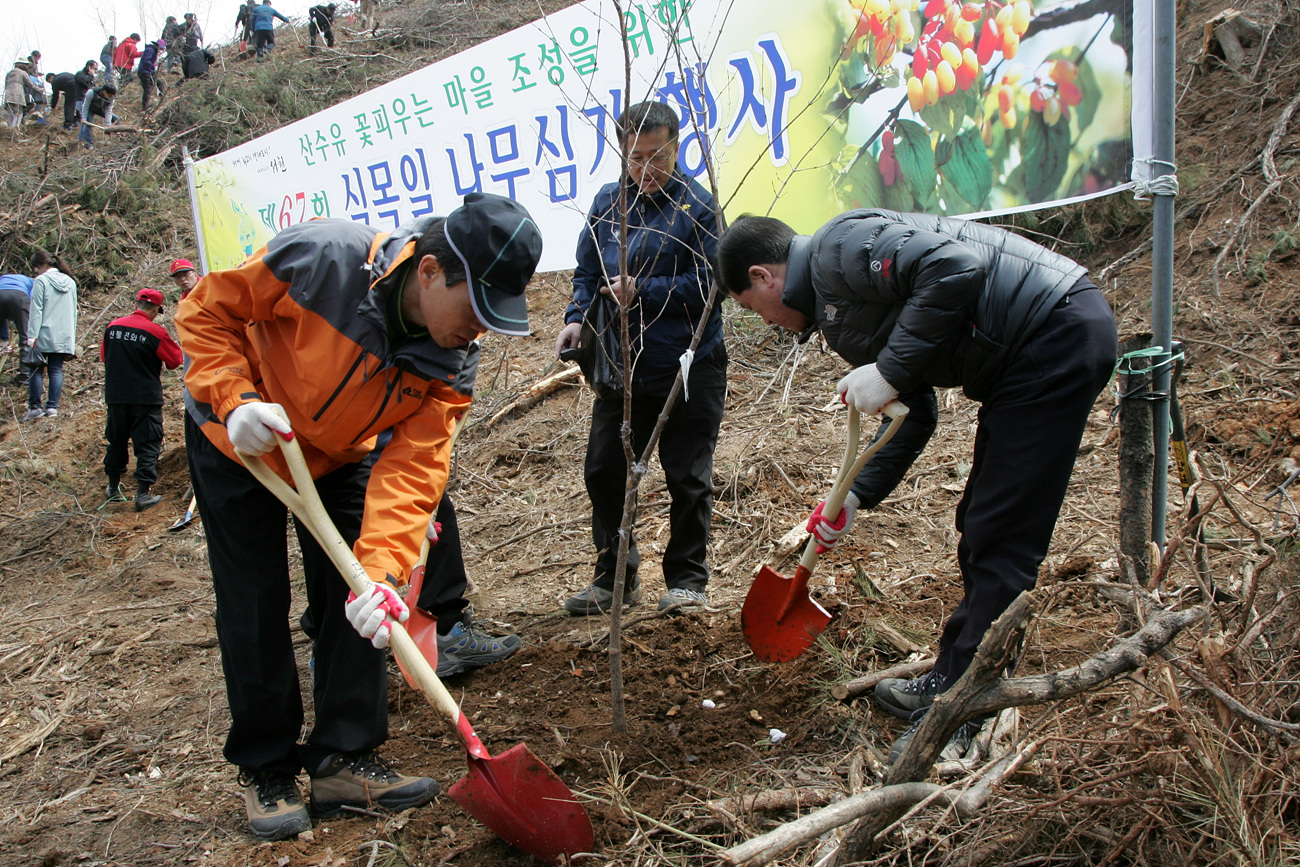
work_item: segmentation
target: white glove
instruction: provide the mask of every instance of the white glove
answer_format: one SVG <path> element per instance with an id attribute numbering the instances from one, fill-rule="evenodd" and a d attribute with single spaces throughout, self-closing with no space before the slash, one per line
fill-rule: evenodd
<path id="1" fill-rule="evenodd" d="M 443 528 L 441 522 L 436 521 L 431 515 L 426 531 L 426 537 L 430 547 L 436 545 Z"/>
<path id="2" fill-rule="evenodd" d="M 857 509 L 860 505 L 860 500 L 854 492 L 850 491 L 845 497 L 840 513 L 834 522 L 829 521 L 823 514 L 825 504 L 824 500 L 818 505 L 810 517 L 806 528 L 818 541 L 817 554 L 822 554 L 834 547 L 839 538 L 850 529 Z"/>
<path id="3" fill-rule="evenodd" d="M 391 631 L 388 621 L 390 617 L 400 623 L 406 622 L 409 617 L 409 610 L 394 588 L 386 584 L 372 583 L 370 589 L 360 596 L 350 592 L 345 608 L 348 620 L 362 637 L 369 639 L 375 648 L 387 648 Z"/>
<path id="4" fill-rule="evenodd" d="M 865 415 L 874 415 L 879 413 L 885 405 L 897 398 L 900 392 L 888 383 L 879 372 L 875 363 L 853 369 L 838 383 L 837 389 L 842 401 Z"/>
<path id="5" fill-rule="evenodd" d="M 276 446 L 276 432 L 287 437 L 292 434 L 292 429 L 283 414 L 283 409 L 279 404 L 258 402 L 239 405 L 227 415 L 226 424 L 229 440 L 237 451 L 256 456 L 271 452 Z"/>

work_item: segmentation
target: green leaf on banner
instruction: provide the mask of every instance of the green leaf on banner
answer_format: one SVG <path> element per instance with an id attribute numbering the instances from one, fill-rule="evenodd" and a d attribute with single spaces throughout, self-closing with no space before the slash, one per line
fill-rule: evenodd
<path id="1" fill-rule="evenodd" d="M 954 110 L 954 100 L 946 98 L 939 100 L 936 104 L 924 106 L 919 113 L 922 119 L 930 129 L 938 133 L 942 136 L 948 136 L 954 134 L 960 123 L 961 119 Z"/>
<path id="2" fill-rule="evenodd" d="M 932 194 L 936 186 L 935 161 L 929 135 L 924 127 L 914 121 L 900 120 L 895 124 L 895 156 L 899 163 L 904 180 L 911 193 L 917 200 L 924 201 Z"/>
<path id="3" fill-rule="evenodd" d="M 1103 97 L 1103 94 L 1089 63 L 1085 59 L 1078 67 L 1078 76 L 1075 83 L 1081 90 L 1081 102 L 1076 106 L 1072 107 L 1072 111 L 1077 113 L 1076 123 L 1077 129 L 1081 131 L 1091 124 Z"/>
<path id="4" fill-rule="evenodd" d="M 882 207 L 886 198 L 885 189 L 876 158 L 869 153 L 864 153 L 853 166 L 844 180 L 841 192 L 841 198 L 844 205 L 849 208 L 870 207 Z"/>
<path id="5" fill-rule="evenodd" d="M 992 166 L 978 130 L 969 128 L 953 141 L 951 158 L 944 166 L 943 172 L 946 179 L 950 181 L 962 198 L 979 210 L 983 207 L 992 187 Z"/>
<path id="6" fill-rule="evenodd" d="M 936 165 L 942 173 L 945 165 L 952 156 L 952 139 L 947 136 L 941 136 L 935 147 L 935 157 Z"/>
<path id="7" fill-rule="evenodd" d="M 1044 121 L 1041 112 L 1030 112 L 1023 141 L 1026 191 L 1030 202 L 1041 202 L 1053 199 L 1068 166 L 1070 150 L 1070 125 L 1062 121 L 1050 127 Z"/>
<path id="8" fill-rule="evenodd" d="M 885 188 L 883 207 L 893 210 L 904 212 L 909 212 L 918 210 L 915 200 L 905 183 L 897 183 Z"/>

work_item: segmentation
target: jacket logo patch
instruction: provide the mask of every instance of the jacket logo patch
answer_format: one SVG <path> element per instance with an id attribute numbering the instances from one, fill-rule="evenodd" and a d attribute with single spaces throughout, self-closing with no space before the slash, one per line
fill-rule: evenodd
<path id="1" fill-rule="evenodd" d="M 402 389 L 402 394 L 417 399 L 423 399 L 424 393 L 410 386 L 407 386 Z"/>
<path id="2" fill-rule="evenodd" d="M 833 305 L 827 304 L 824 309 L 824 315 L 826 323 L 833 323 L 837 315 L 837 310 Z"/>
<path id="3" fill-rule="evenodd" d="M 882 262 L 882 276 L 886 279 L 891 279 L 890 270 L 891 272 L 892 260 L 890 259 L 884 259 Z"/>

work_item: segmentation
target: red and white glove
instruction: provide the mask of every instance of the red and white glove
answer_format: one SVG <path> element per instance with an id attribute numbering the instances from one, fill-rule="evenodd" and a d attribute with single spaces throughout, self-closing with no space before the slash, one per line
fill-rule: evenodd
<path id="1" fill-rule="evenodd" d="M 875 363 L 856 368 L 840 380 L 837 387 L 841 400 L 847 405 L 855 408 L 864 415 L 874 415 L 880 413 L 884 406 L 899 396 L 899 391 L 889 384 L 879 372 Z"/>
<path id="2" fill-rule="evenodd" d="M 832 549 L 842 535 L 849 530 L 857 509 L 860 505 L 860 500 L 851 490 L 846 496 L 840 512 L 835 521 L 828 520 L 823 514 L 825 503 L 824 499 L 811 514 L 806 526 L 807 531 L 817 539 L 817 553 L 820 555 Z"/>
<path id="3" fill-rule="evenodd" d="M 362 637 L 369 639 L 375 648 L 384 648 L 388 645 L 391 632 L 389 618 L 400 623 L 407 622 L 410 613 L 407 606 L 393 587 L 385 583 L 372 583 L 370 589 L 361 596 L 350 592 L 345 608 L 348 620 Z"/>
<path id="4" fill-rule="evenodd" d="M 443 528 L 441 522 L 436 521 L 431 515 L 426 532 L 426 537 L 430 547 L 436 546 Z"/>
<path id="5" fill-rule="evenodd" d="M 237 451 L 256 456 L 271 452 L 276 446 L 277 433 L 288 439 L 292 434 L 292 429 L 278 403 L 250 402 L 237 407 L 227 415 L 226 422 L 228 438 Z"/>

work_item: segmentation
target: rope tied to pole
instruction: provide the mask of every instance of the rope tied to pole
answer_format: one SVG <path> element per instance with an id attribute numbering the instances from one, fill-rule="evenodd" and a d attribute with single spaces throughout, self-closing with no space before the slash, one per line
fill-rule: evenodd
<path id="1" fill-rule="evenodd" d="M 1148 201 L 1154 196 L 1163 196 L 1176 197 L 1179 193 L 1179 186 L 1176 174 L 1177 168 L 1174 163 L 1154 158 L 1140 158 L 1133 161 L 1145 163 L 1153 167 L 1165 167 L 1169 170 L 1164 174 L 1153 177 L 1145 181 L 1137 180 L 1133 181 L 1134 198 L 1139 201 Z"/>

